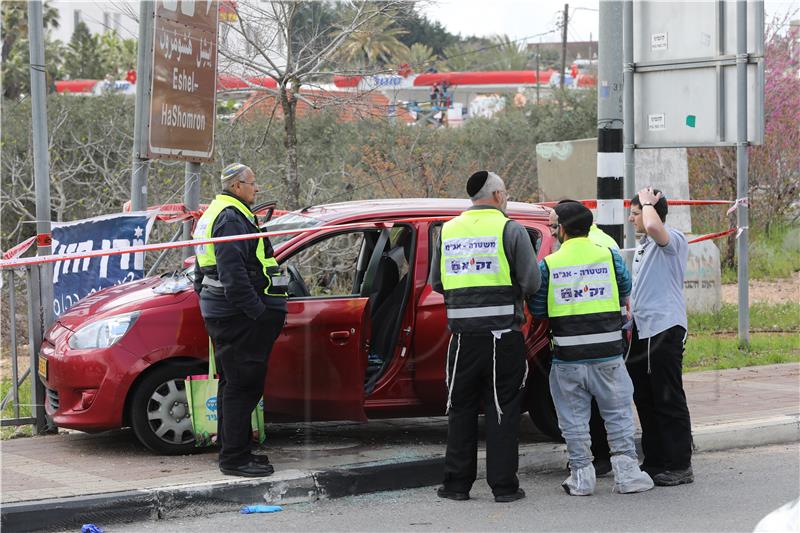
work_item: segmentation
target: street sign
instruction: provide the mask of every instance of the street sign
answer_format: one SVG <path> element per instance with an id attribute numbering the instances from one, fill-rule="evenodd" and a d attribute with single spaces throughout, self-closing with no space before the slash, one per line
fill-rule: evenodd
<path id="1" fill-rule="evenodd" d="M 716 2 L 708 1 L 673 1 L 648 1 L 634 2 L 634 61 L 639 65 L 654 63 L 708 59 L 719 56 L 733 56 L 736 52 L 736 22 L 735 1 Z M 757 56 L 763 55 L 764 33 L 763 3 L 751 0 L 747 2 L 747 52 Z"/>
<path id="2" fill-rule="evenodd" d="M 633 2 L 634 118 L 634 135 L 636 148 L 649 148 L 734 145 L 737 139 L 736 56 L 737 22 L 735 1 L 704 2 L 660 1 Z M 761 0 L 747 0 L 747 9 L 747 141 L 751 144 L 762 144 L 764 135 L 764 6 Z"/>
<path id="3" fill-rule="evenodd" d="M 684 147 L 718 145 L 733 145 L 736 141 L 736 65 L 732 64 L 719 67 L 711 66 L 686 70 L 669 70 L 637 72 L 634 78 L 634 99 L 636 103 L 634 116 L 635 142 L 638 148 L 657 147 Z M 763 143 L 764 67 L 762 61 L 757 64 L 748 64 L 748 99 L 748 141 L 752 144 Z"/>
<path id="4" fill-rule="evenodd" d="M 213 159 L 215 120 L 218 20 L 219 6 L 217 1 L 160 0 L 156 2 L 153 41 L 153 68 L 149 114 L 147 158 L 178 159 L 204 163 Z"/>

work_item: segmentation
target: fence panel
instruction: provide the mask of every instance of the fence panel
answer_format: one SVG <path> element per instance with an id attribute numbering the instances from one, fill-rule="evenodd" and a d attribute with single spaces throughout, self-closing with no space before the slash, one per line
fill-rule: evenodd
<path id="1" fill-rule="evenodd" d="M 10 378 L 2 371 L 2 400 L 0 400 L 0 427 L 29 425 L 33 425 L 35 433 L 45 433 L 49 427 L 44 408 L 44 387 L 37 375 L 39 351 L 44 334 L 44 322 L 39 305 L 40 283 L 42 272 L 39 266 L 30 266 L 23 269 L 9 269 L 1 274 L 6 305 L 2 305 L 2 317 L 0 327 L 6 335 L 2 335 L 0 363 L 4 368 L 10 368 Z M 27 368 L 21 369 L 19 357 L 20 348 L 28 348 Z M 20 320 L 21 316 L 27 316 L 27 321 Z"/>

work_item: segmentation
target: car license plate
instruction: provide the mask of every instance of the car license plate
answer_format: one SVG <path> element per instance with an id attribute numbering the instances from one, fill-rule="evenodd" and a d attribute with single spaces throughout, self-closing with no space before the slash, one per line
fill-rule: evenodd
<path id="1" fill-rule="evenodd" d="M 42 379 L 46 380 L 47 378 L 47 359 L 44 357 L 40 356 L 38 360 L 38 372 Z"/>

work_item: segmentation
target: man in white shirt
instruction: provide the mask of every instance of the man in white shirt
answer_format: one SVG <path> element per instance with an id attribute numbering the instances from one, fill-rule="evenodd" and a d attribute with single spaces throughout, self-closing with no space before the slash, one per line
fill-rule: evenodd
<path id="1" fill-rule="evenodd" d="M 631 300 L 633 320 L 633 335 L 627 362 L 629 372 L 634 384 L 634 399 L 642 428 L 643 470 L 650 474 L 657 486 L 672 486 L 694 482 L 691 464 L 692 442 L 690 416 L 682 383 L 682 361 L 687 332 L 686 308 L 683 293 L 684 275 L 688 254 L 688 243 L 683 233 L 665 224 L 668 208 L 666 199 L 660 191 L 649 187 L 642 190 L 632 199 L 630 217 L 637 233 L 642 235 L 635 253 L 633 267 L 634 279 Z"/>

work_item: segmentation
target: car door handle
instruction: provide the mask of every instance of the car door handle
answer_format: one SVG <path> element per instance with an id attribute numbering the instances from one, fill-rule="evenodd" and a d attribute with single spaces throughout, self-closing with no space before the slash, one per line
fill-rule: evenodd
<path id="1" fill-rule="evenodd" d="M 331 340 L 336 343 L 343 343 L 347 341 L 351 335 L 351 331 L 344 330 L 346 331 L 337 331 L 331 332 L 329 336 Z"/>

